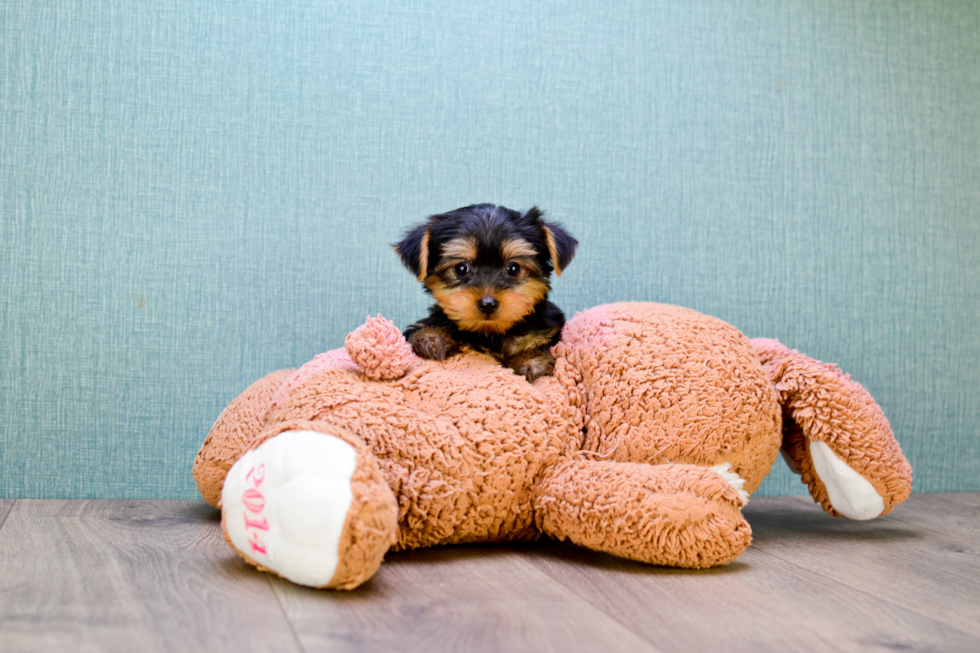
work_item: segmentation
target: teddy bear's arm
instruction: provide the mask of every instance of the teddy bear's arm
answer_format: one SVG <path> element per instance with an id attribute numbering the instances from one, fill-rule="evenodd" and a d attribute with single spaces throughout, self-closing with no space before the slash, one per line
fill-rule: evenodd
<path id="1" fill-rule="evenodd" d="M 726 564 L 741 554 L 751 541 L 751 529 L 739 511 L 744 501 L 737 488 L 722 474 L 712 468 L 674 464 L 653 465 L 634 463 L 571 459 L 558 464 L 538 488 L 535 504 L 537 526 L 547 535 L 630 559 L 661 565 L 694 568 L 703 568 Z"/>

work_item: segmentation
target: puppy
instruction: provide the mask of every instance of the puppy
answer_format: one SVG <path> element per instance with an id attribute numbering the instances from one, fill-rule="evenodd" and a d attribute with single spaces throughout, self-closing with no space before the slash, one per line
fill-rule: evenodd
<path id="1" fill-rule="evenodd" d="M 493 356 L 529 381 L 553 373 L 554 359 L 549 350 L 558 341 L 565 318 L 561 310 L 547 299 L 551 272 L 560 275 L 574 257 L 578 242 L 558 224 L 545 221 L 542 211 L 535 207 L 523 213 L 490 204 L 478 204 L 431 216 L 426 222 L 408 231 L 401 242 L 394 246 L 404 265 L 416 275 L 436 301 L 428 317 L 408 327 L 403 333 L 415 352 L 423 358 L 442 360 L 458 352 L 465 345 Z"/>

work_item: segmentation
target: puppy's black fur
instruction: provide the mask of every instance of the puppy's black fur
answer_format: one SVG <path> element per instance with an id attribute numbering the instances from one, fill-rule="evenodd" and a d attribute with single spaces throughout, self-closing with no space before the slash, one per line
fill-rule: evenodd
<path id="1" fill-rule="evenodd" d="M 408 327 L 404 333 L 416 353 L 425 358 L 441 360 L 458 352 L 463 345 L 491 354 L 530 381 L 552 373 L 554 360 L 548 349 L 558 341 L 565 318 L 561 310 L 547 299 L 551 273 L 560 274 L 574 257 L 578 242 L 559 224 L 546 221 L 537 206 L 523 213 L 490 204 L 478 204 L 431 216 L 426 222 L 408 231 L 395 248 L 405 266 L 424 284 L 426 291 L 436 299 L 428 317 Z"/>

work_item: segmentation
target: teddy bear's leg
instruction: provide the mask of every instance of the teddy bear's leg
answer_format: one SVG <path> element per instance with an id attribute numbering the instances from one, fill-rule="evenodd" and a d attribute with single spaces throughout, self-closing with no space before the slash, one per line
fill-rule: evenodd
<path id="1" fill-rule="evenodd" d="M 342 428 L 320 422 L 286 422 L 264 432 L 237 461 L 227 475 L 222 493 L 222 526 L 226 540 L 250 563 L 301 585 L 351 590 L 375 574 L 384 554 L 396 540 L 397 508 L 394 496 L 379 469 L 375 457 L 359 438 Z"/>
<path id="2" fill-rule="evenodd" d="M 254 382 L 225 408 L 214 423 L 197 455 L 193 470 L 193 477 L 202 496 L 212 507 L 219 507 L 222 486 L 227 472 L 242 453 L 243 449 L 262 432 L 265 414 L 275 393 L 294 370 L 289 369 L 273 372 Z"/>
<path id="3" fill-rule="evenodd" d="M 819 362 L 784 346 L 775 340 L 753 339 L 753 343 L 777 392 L 784 414 L 782 453 L 793 471 L 801 475 L 815 501 L 831 514 L 861 520 L 870 519 L 889 512 L 908 497 L 911 490 L 911 468 L 904 456 L 881 409 L 866 390 L 832 365 Z"/>
<path id="4" fill-rule="evenodd" d="M 545 534 L 589 548 L 652 564 L 692 568 L 703 568 L 727 564 L 736 558 L 751 543 L 751 530 L 740 511 L 747 497 L 741 490 L 740 479 L 728 469 L 675 464 L 654 465 L 635 463 L 571 459 L 558 464 L 539 486 L 535 502 L 536 523 Z"/>

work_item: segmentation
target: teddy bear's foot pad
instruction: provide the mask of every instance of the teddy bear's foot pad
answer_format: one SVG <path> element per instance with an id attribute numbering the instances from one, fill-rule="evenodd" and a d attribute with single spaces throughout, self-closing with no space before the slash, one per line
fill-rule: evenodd
<path id="1" fill-rule="evenodd" d="M 347 514 L 352 502 L 351 480 L 356 464 L 356 453 L 353 447 L 339 438 L 311 431 L 286 431 L 243 455 L 228 473 L 222 494 L 223 523 L 230 543 L 248 559 L 296 583 L 311 586 L 324 586 L 332 580 L 338 563 L 338 552 Z"/>
<path id="2" fill-rule="evenodd" d="M 827 443 L 820 441 L 812 441 L 808 447 L 816 474 L 825 486 L 829 501 L 833 508 L 842 515 L 853 520 L 870 520 L 880 515 L 885 509 L 884 499 L 879 495 L 872 484 L 838 457 Z"/>

